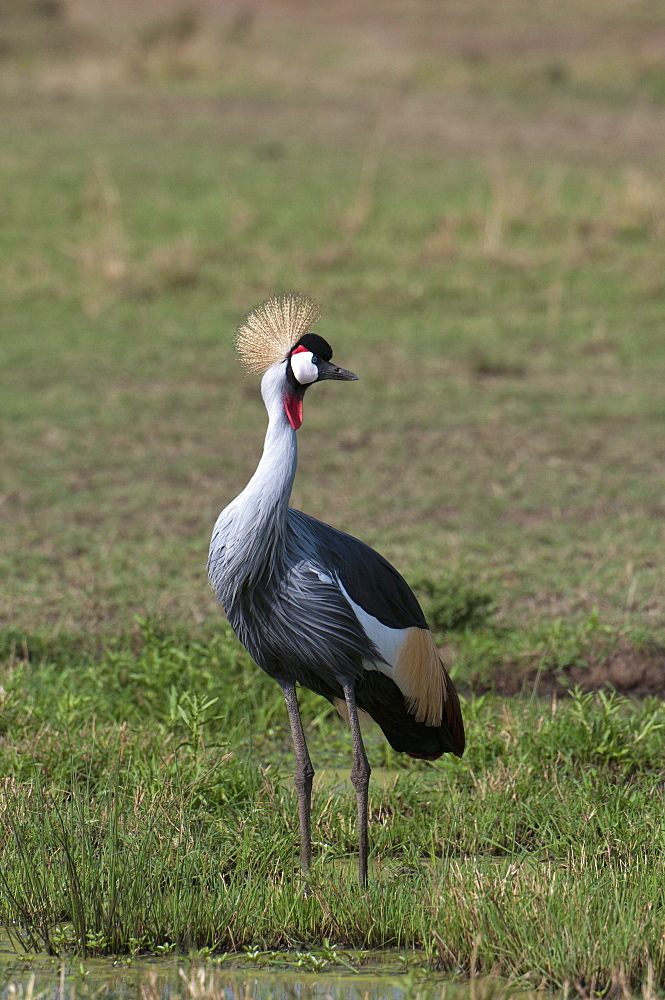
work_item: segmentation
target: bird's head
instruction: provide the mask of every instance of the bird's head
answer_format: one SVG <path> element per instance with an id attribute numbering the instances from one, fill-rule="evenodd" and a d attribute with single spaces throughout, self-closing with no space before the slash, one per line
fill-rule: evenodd
<path id="1" fill-rule="evenodd" d="M 309 385 L 325 380 L 353 381 L 357 379 L 356 374 L 332 364 L 332 349 L 326 340 L 318 335 L 310 332 L 310 328 L 319 317 L 318 308 L 310 299 L 295 295 L 271 298 L 249 314 L 238 330 L 237 345 L 241 360 L 249 371 L 264 373 L 263 385 L 272 394 L 280 392 L 284 412 L 292 428 L 296 430 L 301 426 L 304 394 Z"/>
<path id="2" fill-rule="evenodd" d="M 332 349 L 325 339 L 316 334 L 307 333 L 300 339 L 287 358 L 285 378 L 286 384 L 283 394 L 283 403 L 285 412 L 292 427 L 297 430 L 302 425 L 302 411 L 304 394 L 309 385 L 325 380 L 335 380 L 348 381 L 357 380 L 358 376 L 331 363 Z"/>

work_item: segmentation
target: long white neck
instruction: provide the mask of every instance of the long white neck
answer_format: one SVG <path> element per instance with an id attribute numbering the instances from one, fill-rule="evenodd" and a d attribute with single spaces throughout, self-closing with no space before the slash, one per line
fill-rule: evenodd
<path id="1" fill-rule="evenodd" d="M 244 585 L 270 578 L 283 556 L 286 516 L 297 464 L 296 432 L 292 428 L 283 408 L 283 392 L 285 380 L 285 363 L 269 368 L 263 378 L 261 388 L 269 419 L 262 457 L 254 474 L 243 491 L 220 515 L 213 531 L 208 568 L 211 582 L 222 604 L 228 608 Z"/>
<path id="2" fill-rule="evenodd" d="M 267 516 L 272 509 L 284 519 L 296 472 L 297 460 L 297 448 L 296 433 L 290 425 L 283 406 L 283 392 L 285 377 L 285 364 L 281 364 L 268 369 L 262 380 L 261 391 L 269 419 L 262 456 L 258 466 L 247 486 L 237 499 L 250 505 L 255 504 L 257 512 Z"/>

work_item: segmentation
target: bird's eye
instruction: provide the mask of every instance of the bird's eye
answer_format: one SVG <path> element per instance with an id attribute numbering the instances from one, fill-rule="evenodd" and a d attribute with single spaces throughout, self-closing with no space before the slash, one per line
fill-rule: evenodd
<path id="1" fill-rule="evenodd" d="M 312 356 L 311 360 L 313 364 L 318 364 L 318 360 L 317 356 L 313 355 Z"/>

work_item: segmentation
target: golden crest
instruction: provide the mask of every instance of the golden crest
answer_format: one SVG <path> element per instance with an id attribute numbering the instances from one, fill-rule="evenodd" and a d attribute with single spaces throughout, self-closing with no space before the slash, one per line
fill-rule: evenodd
<path id="1" fill-rule="evenodd" d="M 310 329 L 320 316 L 319 307 L 309 298 L 295 293 L 271 297 L 249 313 L 237 331 L 236 346 L 240 360 L 247 371 L 262 374 L 271 366 L 284 360 L 295 345 Z"/>

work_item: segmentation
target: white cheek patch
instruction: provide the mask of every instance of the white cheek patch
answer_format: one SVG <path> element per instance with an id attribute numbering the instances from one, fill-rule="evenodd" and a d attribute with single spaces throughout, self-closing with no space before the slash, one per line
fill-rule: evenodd
<path id="1" fill-rule="evenodd" d="M 296 379 L 300 384 L 305 385 L 315 382 L 319 374 L 317 366 L 312 361 L 313 356 L 312 352 L 305 350 L 299 350 L 291 355 L 291 368 Z"/>

